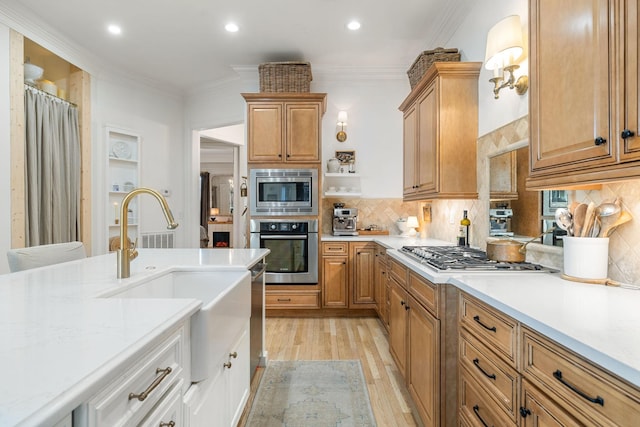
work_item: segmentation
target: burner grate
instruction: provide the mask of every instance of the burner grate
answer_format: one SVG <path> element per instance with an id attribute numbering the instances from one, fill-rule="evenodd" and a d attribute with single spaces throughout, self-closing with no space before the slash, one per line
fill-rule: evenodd
<path id="1" fill-rule="evenodd" d="M 460 246 L 404 246 L 399 250 L 411 258 L 423 264 L 427 264 L 436 269 L 442 271 L 452 271 L 456 270 L 469 271 L 552 271 L 549 269 L 539 265 L 527 262 L 516 263 L 504 262 L 499 262 L 488 259 L 486 253 L 480 250 L 472 248 Z"/>

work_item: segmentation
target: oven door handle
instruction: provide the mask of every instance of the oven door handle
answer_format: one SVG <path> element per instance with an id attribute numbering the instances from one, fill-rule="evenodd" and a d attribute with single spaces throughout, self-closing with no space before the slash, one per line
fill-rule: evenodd
<path id="1" fill-rule="evenodd" d="M 263 240 L 270 240 L 268 239 L 277 240 L 307 240 L 309 236 L 305 235 L 260 235 L 260 239 Z"/>

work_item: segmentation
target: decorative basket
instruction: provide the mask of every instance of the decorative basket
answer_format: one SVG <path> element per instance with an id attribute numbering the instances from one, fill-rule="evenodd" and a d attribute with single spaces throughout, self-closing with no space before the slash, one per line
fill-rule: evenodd
<path id="1" fill-rule="evenodd" d="M 310 84 L 312 77 L 310 62 L 270 62 L 259 65 L 260 87 L 260 92 L 310 92 Z"/>
<path id="2" fill-rule="evenodd" d="M 412 90 L 415 87 L 425 73 L 434 62 L 459 62 L 461 56 L 457 48 L 440 48 L 440 47 L 433 50 L 425 51 L 420 54 L 407 72 Z"/>

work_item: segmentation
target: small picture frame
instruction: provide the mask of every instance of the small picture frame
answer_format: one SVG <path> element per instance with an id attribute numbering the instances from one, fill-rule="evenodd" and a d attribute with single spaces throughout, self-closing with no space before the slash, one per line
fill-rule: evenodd
<path id="1" fill-rule="evenodd" d="M 355 162 L 355 152 L 354 150 L 348 151 L 340 150 L 342 151 L 336 151 L 335 154 L 335 158 L 339 160 L 342 166 L 343 165 L 347 165 Z"/>

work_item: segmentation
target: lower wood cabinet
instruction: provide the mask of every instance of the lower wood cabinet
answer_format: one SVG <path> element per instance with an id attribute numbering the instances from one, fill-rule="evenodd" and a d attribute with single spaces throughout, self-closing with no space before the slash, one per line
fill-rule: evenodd
<path id="1" fill-rule="evenodd" d="M 322 242 L 322 271 L 321 276 L 322 306 L 326 308 L 365 308 L 376 309 L 375 264 L 376 243 L 372 242 L 331 242 Z"/>
<path id="2" fill-rule="evenodd" d="M 640 389 L 610 374 L 584 358 L 489 306 L 461 292 L 459 319 L 459 365 L 460 377 L 458 391 L 460 425 L 484 427 L 488 425 L 501 426 L 640 426 Z"/>
<path id="3" fill-rule="evenodd" d="M 387 331 L 389 327 L 388 304 L 389 300 L 388 293 L 387 266 L 387 259 L 386 250 L 382 245 L 377 245 L 375 250 L 374 273 L 374 281 L 376 305 L 376 311 L 384 326 Z"/>
<path id="4" fill-rule="evenodd" d="M 408 297 L 407 292 L 396 279 L 392 277 L 390 287 L 389 337 L 390 352 L 395 361 L 399 371 L 404 378 L 406 371 L 407 347 L 408 317 L 407 309 Z"/>

